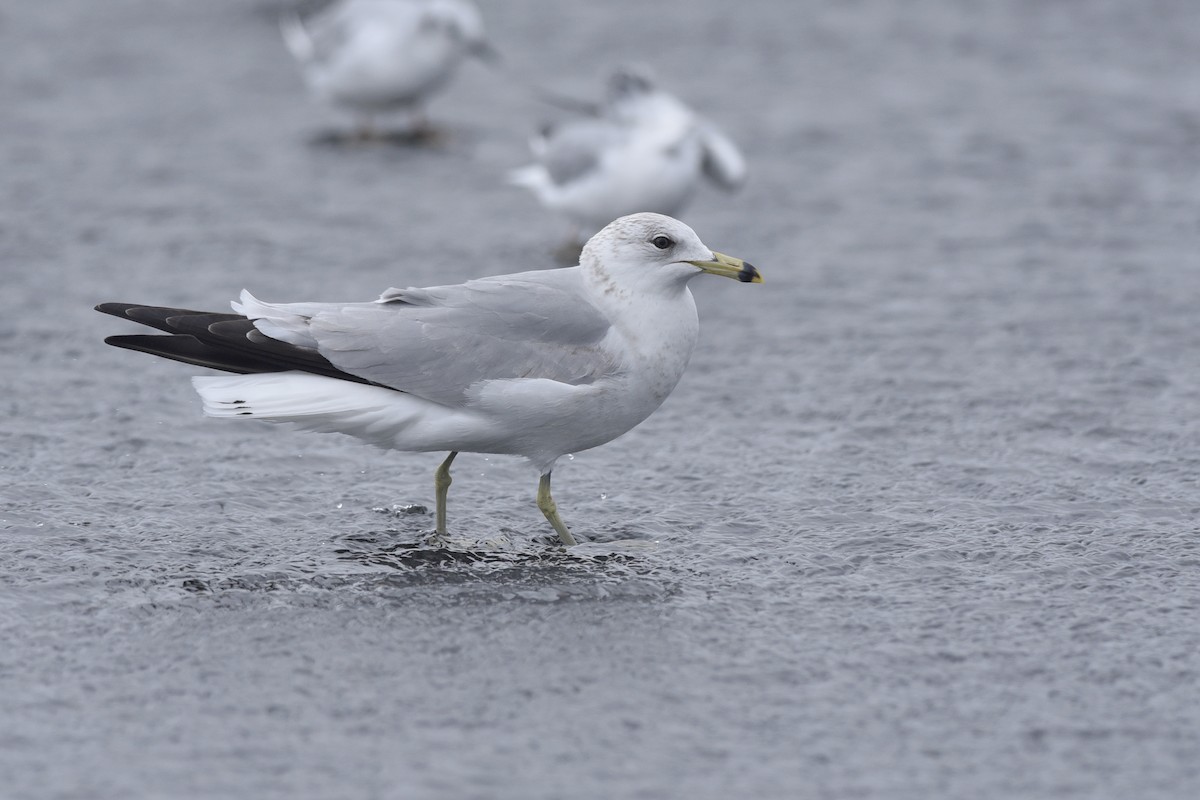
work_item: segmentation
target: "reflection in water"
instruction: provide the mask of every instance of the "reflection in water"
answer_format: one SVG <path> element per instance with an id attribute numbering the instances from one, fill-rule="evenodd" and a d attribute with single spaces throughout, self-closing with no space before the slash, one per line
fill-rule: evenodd
<path id="1" fill-rule="evenodd" d="M 420 534 L 417 539 L 397 542 L 395 530 L 353 534 L 338 538 L 342 546 L 333 550 L 339 559 L 371 567 L 382 567 L 403 572 L 435 570 L 443 580 L 457 574 L 463 578 L 518 574 L 525 579 L 537 577 L 543 583 L 559 582 L 573 572 L 589 579 L 603 578 L 606 573 L 647 574 L 659 566 L 643 557 L 653 552 L 655 543 L 635 540 L 609 543 L 587 543 L 564 549 L 553 536 L 530 537 L 517 531 L 505 530 L 488 539 L 473 539 L 459 536 L 441 537 L 429 532 Z"/>
<path id="2" fill-rule="evenodd" d="M 222 576 L 190 576 L 165 582 L 183 590 L 182 594 L 209 595 L 220 604 L 238 603 L 250 596 L 276 592 L 307 596 L 313 604 L 358 605 L 392 601 L 396 591 L 437 587 L 454 590 L 449 597 L 493 595 L 495 600 L 518 598 L 541 601 L 618 598 L 660 599 L 676 592 L 678 575 L 661 557 L 654 542 L 634 540 L 586 543 L 565 550 L 552 536 L 536 538 L 508 529 L 486 540 L 454 536 L 443 539 L 425 530 L 415 535 L 391 529 L 340 535 L 334 541 L 335 563 L 270 565 L 244 562 L 240 571 Z M 136 592 L 140 598 L 151 588 L 141 584 Z M 437 598 L 425 596 L 423 602 L 437 602 Z"/>

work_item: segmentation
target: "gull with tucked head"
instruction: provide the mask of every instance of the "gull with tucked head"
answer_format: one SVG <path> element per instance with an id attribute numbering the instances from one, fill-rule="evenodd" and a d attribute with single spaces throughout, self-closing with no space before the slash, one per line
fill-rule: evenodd
<path id="1" fill-rule="evenodd" d="M 308 430 L 346 433 L 377 446 L 405 451 L 450 451 L 435 473 L 437 534 L 446 534 L 446 500 L 452 462 L 459 451 L 525 456 L 540 474 L 536 503 L 566 546 L 576 544 L 550 496 L 550 475 L 558 458 L 609 442 L 645 420 L 670 395 L 683 373 L 698 338 L 697 310 L 687 282 L 704 273 L 755 283 L 763 279 L 751 264 L 710 250 L 685 223 L 659 214 L 641 213 L 615 220 L 587 242 L 579 266 L 488 277 L 457 285 L 386 290 L 376 302 L 265 303 L 244 292 L 230 314 L 105 302 L 97 310 L 159 329 L 169 335 L 119 335 L 105 339 L 109 344 L 236 374 L 192 379 L 208 416 L 288 422 Z"/>
<path id="2" fill-rule="evenodd" d="M 414 119 L 414 129 L 424 130 L 423 102 L 448 82 L 465 56 L 495 57 L 484 36 L 482 19 L 477 8 L 468 0 L 341 0 L 305 21 L 296 15 L 286 16 L 280 22 L 286 45 L 300 65 L 310 89 L 321 101 L 349 110 L 359 118 L 359 133 L 364 139 L 373 135 L 373 117 L 383 113 L 408 112 Z"/>
<path id="3" fill-rule="evenodd" d="M 510 182 L 530 189 L 544 206 L 563 215 L 575 227 L 574 236 L 591 234 L 616 217 L 645 210 L 674 216 L 684 208 L 704 176 L 723 189 L 736 190 L 745 180 L 746 166 L 738 147 L 712 123 L 698 115 L 678 98 L 660 88 L 643 68 L 623 67 L 610 78 L 607 102 L 597 106 L 551 99 L 585 112 L 587 116 L 549 127 L 530 142 L 537 163 L 510 172 Z"/>

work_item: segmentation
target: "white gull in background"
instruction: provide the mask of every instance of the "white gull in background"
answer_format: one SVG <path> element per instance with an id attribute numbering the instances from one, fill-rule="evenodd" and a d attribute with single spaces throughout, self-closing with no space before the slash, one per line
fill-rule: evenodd
<path id="1" fill-rule="evenodd" d="M 563 215 L 576 229 L 573 233 L 578 242 L 616 217 L 646 210 L 674 216 L 686 205 L 704 176 L 726 190 L 736 189 L 745 181 L 746 164 L 737 146 L 709 121 L 701 117 L 673 95 L 656 87 L 652 79 L 641 70 L 622 68 L 611 77 L 607 101 L 599 107 L 587 108 L 589 116 L 548 127 L 530 142 L 537 163 L 512 171 L 510 182 L 530 189 L 544 206 Z"/>
<path id="2" fill-rule="evenodd" d="M 427 98 L 446 84 L 467 54 L 491 58 L 492 52 L 484 36 L 483 21 L 477 8 L 467 0 L 342 0 L 305 20 L 296 15 L 285 16 L 280 24 L 286 44 L 299 63 L 309 87 L 320 100 L 352 112 L 358 118 L 360 135 L 372 135 L 374 118 L 380 114 L 403 112 L 411 116 L 413 129 L 424 129 L 423 105 Z"/>
<path id="3" fill-rule="evenodd" d="M 459 451 L 525 456 L 540 473 L 537 505 L 566 545 L 576 542 L 558 514 L 550 490 L 550 475 L 557 458 L 609 442 L 646 419 L 670 395 L 683 373 L 698 337 L 697 310 L 687 282 L 704 272 L 754 283 L 762 279 L 752 264 L 710 250 L 685 223 L 659 214 L 641 213 L 613 221 L 584 245 L 580 266 L 483 278 L 458 285 L 388 290 L 375 302 L 265 304 L 244 291 L 232 314 L 116 303 L 100 304 L 97 310 L 154 327 L 171 335 L 119 335 L 105 339 L 110 344 L 239 375 L 192 378 L 208 416 L 290 422 L 308 430 L 345 433 L 381 447 L 407 451 L 450 451 L 435 474 L 437 534 L 444 535 L 451 463 Z"/>

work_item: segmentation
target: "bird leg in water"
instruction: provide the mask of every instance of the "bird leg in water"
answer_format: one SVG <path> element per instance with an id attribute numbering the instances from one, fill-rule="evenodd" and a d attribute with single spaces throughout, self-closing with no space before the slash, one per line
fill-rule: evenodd
<path id="1" fill-rule="evenodd" d="M 575 546 L 577 542 L 559 516 L 556 505 L 551 495 L 550 488 L 550 472 L 541 475 L 537 497 L 537 505 L 547 519 L 556 531 L 565 546 Z"/>
<path id="2" fill-rule="evenodd" d="M 448 490 L 452 480 L 449 469 L 458 452 L 452 451 L 435 472 L 436 520 L 436 533 L 440 536 L 445 536 L 447 532 L 446 517 L 446 507 Z"/>

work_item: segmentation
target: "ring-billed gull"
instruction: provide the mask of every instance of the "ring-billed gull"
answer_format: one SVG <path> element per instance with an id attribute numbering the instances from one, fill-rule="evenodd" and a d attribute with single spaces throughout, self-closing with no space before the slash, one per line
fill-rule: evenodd
<path id="1" fill-rule="evenodd" d="M 244 291 L 231 314 L 115 303 L 100 304 L 96 309 L 171 333 L 107 337 L 106 343 L 239 375 L 192 378 L 208 416 L 290 422 L 309 430 L 346 433 L 381 447 L 410 451 L 451 451 L 435 473 L 437 534 L 445 536 L 450 464 L 459 451 L 525 456 L 540 473 L 537 505 L 566 545 L 576 542 L 558 514 L 550 492 L 550 473 L 559 457 L 606 443 L 636 426 L 658 408 L 680 380 L 698 337 L 698 317 L 687 281 L 704 272 L 752 283 L 763 280 L 752 264 L 710 250 L 686 224 L 661 214 L 641 213 L 613 221 L 585 245 L 579 266 L 483 278 L 458 285 L 387 290 L 375 302 L 266 304 Z"/>
<path id="2" fill-rule="evenodd" d="M 421 106 L 428 96 L 445 85 L 466 55 L 492 57 L 478 9 L 469 0 L 342 0 L 306 20 L 294 15 L 283 17 L 281 26 L 286 44 L 299 63 L 311 91 L 322 101 L 347 109 L 358 116 L 362 136 L 371 135 L 374 114 L 407 111 L 416 118 L 416 127 L 424 127 Z"/>
<path id="3" fill-rule="evenodd" d="M 657 87 L 644 71 L 627 67 L 617 71 L 610 80 L 607 103 L 591 110 L 591 116 L 549 127 L 530 142 L 537 163 L 510 172 L 510 182 L 530 189 L 544 206 L 563 215 L 586 236 L 616 217 L 646 210 L 674 216 L 686 205 L 704 175 L 723 188 L 736 190 L 746 177 L 746 164 L 737 146 L 712 124 L 671 94 Z"/>

